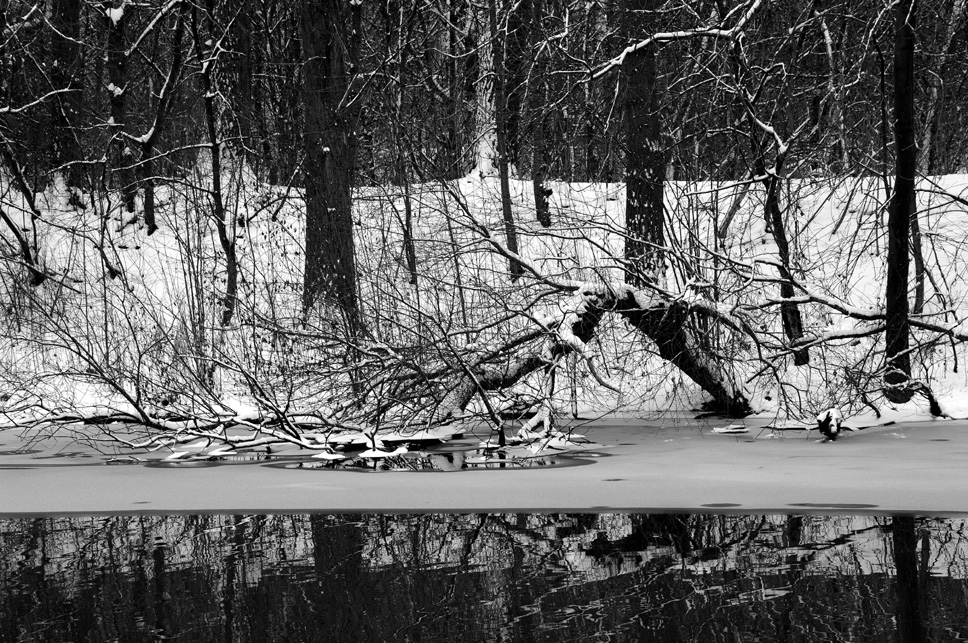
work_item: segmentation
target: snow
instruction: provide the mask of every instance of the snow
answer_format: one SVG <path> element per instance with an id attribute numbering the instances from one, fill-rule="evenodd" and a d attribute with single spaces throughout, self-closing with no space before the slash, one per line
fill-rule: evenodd
<path id="1" fill-rule="evenodd" d="M 123 18 L 124 14 L 125 2 L 122 2 L 120 6 L 115 8 L 110 7 L 105 10 L 106 15 L 112 22 L 116 27 Z"/>
<path id="2" fill-rule="evenodd" d="M 780 337 L 774 303 L 780 300 L 776 284 L 752 280 L 776 277 L 776 246 L 763 224 L 761 187 L 752 185 L 722 238 L 716 233 L 722 218 L 746 187 L 734 183 L 670 182 L 666 197 L 670 233 L 683 244 L 692 236 L 718 251 L 715 261 L 707 256 L 701 276 L 683 268 L 683 258 L 670 257 L 663 290 L 633 290 L 622 281 L 624 186 L 620 184 L 550 183 L 554 228 L 545 231 L 534 220 L 530 181 L 511 180 L 512 201 L 519 226 L 520 258 L 546 281 L 508 284 L 506 257 L 499 254 L 503 237 L 498 179 L 477 174 L 451 183 L 410 186 L 421 284 L 415 289 L 405 281 L 400 255 L 402 194 L 396 187 L 361 188 L 356 195 L 357 249 L 366 313 L 394 323 L 382 326 L 374 346 L 386 346 L 385 359 L 401 362 L 416 344 L 448 346 L 468 360 L 495 350 L 517 331 L 558 323 L 559 339 L 589 358 L 616 392 L 600 386 L 583 361 L 561 366 L 553 404 L 558 414 L 566 414 L 572 395 L 580 412 L 600 414 L 618 411 L 646 416 L 696 409 L 705 399 L 703 393 L 655 355 L 655 348 L 621 321 L 606 316 L 595 341 L 584 344 L 569 326 L 602 292 L 645 307 L 664 298 L 677 298 Z M 153 236 L 121 209 L 116 193 L 100 199 L 95 209 L 75 210 L 61 181 L 37 198 L 46 224 L 38 228 L 45 268 L 72 283 L 109 293 L 107 305 L 77 296 L 78 327 L 107 330 L 89 336 L 127 378 L 121 383 L 153 400 L 164 400 L 171 391 L 193 387 L 192 345 L 213 335 L 212 308 L 225 282 L 225 269 L 203 192 L 211 183 L 211 164 L 201 163 L 183 185 L 159 186 L 155 194 L 160 227 Z M 769 372 L 740 338 L 729 339 L 732 375 L 747 390 L 760 419 L 810 417 L 834 404 L 844 409 L 847 421 L 873 411 L 854 395 L 856 381 L 877 369 L 878 334 L 870 335 L 872 315 L 882 310 L 884 270 L 883 189 L 876 178 L 848 178 L 785 182 L 783 196 L 796 238 L 794 263 L 802 286 L 807 335 L 828 339 L 808 368 L 796 369 L 780 358 Z M 264 185 L 244 163 L 223 162 L 227 213 L 249 222 L 232 240 L 238 247 L 243 282 L 241 318 L 299 319 L 304 206 L 299 191 Z M 956 197 L 968 199 L 968 175 L 925 178 L 919 186 L 924 236 L 945 301 L 932 297 L 927 306 L 943 329 L 963 333 L 968 313 L 968 260 L 961 249 L 968 213 Z M 259 363 L 275 365 L 310 355 L 304 347 L 263 328 L 241 325 L 225 331 L 221 344 L 208 346 L 224 362 L 240 368 L 216 370 L 213 396 L 169 400 L 164 409 L 207 409 L 240 419 L 266 413 L 267 404 L 252 393 L 242 373 Z M 8 346 L 0 349 L 3 367 L 38 375 L 34 394 L 57 412 L 134 412 L 132 405 L 63 349 L 23 352 Z M 968 358 L 963 345 L 916 346 L 917 379 L 930 383 L 945 413 L 968 418 L 968 379 L 953 367 Z M 293 382 L 292 398 L 280 387 L 276 404 L 295 413 L 318 413 L 323 427 L 341 407 L 317 382 Z M 0 178 L 3 210 L 28 228 L 31 206 Z M 896 408 L 878 397 L 874 403 L 883 417 L 926 418 L 927 409 L 918 400 Z M 124 278 L 107 280 L 95 243 L 102 244 Z M 544 382 L 537 376 L 520 381 L 515 393 L 542 394 Z M 454 285 L 455 246 L 466 290 L 463 303 Z M 412 433 L 420 424 L 406 425 L 406 408 L 388 429 Z M 459 329 L 463 305 L 475 334 L 466 337 Z M 426 318 L 446 320 L 451 326 L 439 332 L 427 327 Z M 25 401 L 15 397 L 0 404 L 6 412 Z M 712 302 L 706 290 L 717 287 L 723 299 Z M 285 377 L 273 371 L 264 374 L 266 384 Z M 917 331 L 918 342 L 932 338 L 928 331 Z M 178 352 L 160 350 L 168 339 Z M 558 288 L 554 297 L 535 294 Z"/>

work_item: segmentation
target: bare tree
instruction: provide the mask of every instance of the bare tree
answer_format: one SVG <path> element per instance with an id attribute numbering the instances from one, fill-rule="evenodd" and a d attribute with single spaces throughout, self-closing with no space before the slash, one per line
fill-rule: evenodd
<path id="1" fill-rule="evenodd" d="M 885 332 L 887 371 L 884 378 L 886 396 L 894 402 L 907 402 L 913 393 L 909 385 L 911 374 L 908 285 L 911 219 L 916 215 L 915 182 L 917 170 L 916 118 L 915 107 L 915 25 L 917 0 L 904 0 L 895 7 L 896 28 L 894 38 L 894 129 L 896 156 L 893 194 L 889 205 L 886 297 L 886 328 Z"/>

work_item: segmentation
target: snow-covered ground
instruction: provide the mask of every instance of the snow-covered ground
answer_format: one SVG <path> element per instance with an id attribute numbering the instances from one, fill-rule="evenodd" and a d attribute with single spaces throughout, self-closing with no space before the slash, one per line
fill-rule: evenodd
<path id="1" fill-rule="evenodd" d="M 240 266 L 239 310 L 229 327 L 219 328 L 219 305 L 227 274 L 207 201 L 205 171 L 157 191 L 160 229 L 151 236 L 110 198 L 85 197 L 90 207 L 80 210 L 68 204 L 69 191 L 59 184 L 39 196 L 43 216 L 36 228 L 41 265 L 53 278 L 27 296 L 13 287 L 3 291 L 6 339 L 0 346 L 0 373 L 7 391 L 0 403 L 10 422 L 40 414 L 129 412 L 136 407 L 161 415 L 190 414 L 229 417 L 281 409 L 325 415 L 338 406 L 322 374 L 333 365 L 314 363 L 328 355 L 311 333 L 324 319 L 305 319 L 300 311 L 305 210 L 298 190 L 261 184 L 245 169 L 228 164 L 224 178 L 230 237 L 236 241 Z M 808 336 L 841 336 L 813 347 L 810 367 L 796 367 L 778 354 L 783 342 L 776 301 L 776 246 L 764 225 L 761 187 L 693 182 L 670 183 L 666 193 L 667 272 L 662 287 L 669 297 L 713 299 L 722 312 L 739 315 L 759 334 L 761 352 L 746 337 L 712 327 L 708 338 L 763 419 L 802 418 L 835 404 L 852 416 L 882 414 L 881 420 L 923 418 L 928 406 L 918 400 L 895 409 L 878 394 L 883 345 L 880 334 L 865 335 L 872 323 L 859 317 L 883 309 L 886 244 L 885 188 L 880 178 L 848 178 L 787 181 L 782 195 L 795 275 L 815 301 L 801 306 Z M 504 243 L 497 179 L 465 179 L 455 183 L 414 186 L 410 190 L 419 283 L 410 284 L 403 248 L 404 191 L 396 186 L 358 189 L 355 210 L 360 297 L 373 348 L 430 357 L 442 346 L 469 359 L 501 345 L 517 332 L 563 315 L 572 303 L 553 285 L 620 282 L 623 250 L 624 184 L 550 184 L 553 228 L 542 229 L 534 219 L 529 181 L 512 181 L 514 212 L 519 228 L 520 256 L 543 278 L 508 281 Z M 560 370 L 554 402 L 559 410 L 646 416 L 698 408 L 704 393 L 656 356 L 650 341 L 618 319 L 607 318 L 584 356 Z M 968 220 L 968 175 L 925 178 L 919 184 L 920 225 L 928 277 L 924 320 L 958 333 L 968 314 L 964 244 Z M 938 332 L 917 331 L 913 344 L 914 378 L 929 384 L 949 417 L 968 417 L 968 378 L 963 373 L 965 347 Z M 28 208 L 5 181 L 0 186 L 4 210 L 25 219 Z M 540 394 L 542 382 L 535 376 L 519 383 L 518 393 Z M 120 271 L 113 280 L 106 275 L 107 264 Z"/>

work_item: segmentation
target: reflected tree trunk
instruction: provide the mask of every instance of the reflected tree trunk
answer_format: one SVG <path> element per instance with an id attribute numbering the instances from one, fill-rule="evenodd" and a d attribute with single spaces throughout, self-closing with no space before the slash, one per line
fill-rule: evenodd
<path id="1" fill-rule="evenodd" d="M 915 526 L 915 518 L 910 516 L 897 516 L 892 519 L 892 530 L 896 575 L 896 591 L 895 614 L 898 643 L 921 643 L 925 638 L 922 624 L 921 603 L 919 588 L 918 558 L 917 551 L 918 538 Z"/>
<path id="2" fill-rule="evenodd" d="M 154 605 L 155 629 L 159 640 L 167 639 L 168 625 L 168 619 L 167 615 L 168 607 L 166 579 L 167 569 L 166 557 L 167 551 L 167 545 L 163 542 L 156 542 L 152 552 L 154 587 Z"/>

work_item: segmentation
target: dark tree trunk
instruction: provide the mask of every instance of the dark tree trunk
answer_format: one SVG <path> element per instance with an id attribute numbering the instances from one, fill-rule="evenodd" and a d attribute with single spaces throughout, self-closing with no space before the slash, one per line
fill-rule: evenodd
<path id="1" fill-rule="evenodd" d="M 67 90 L 50 103 L 54 112 L 52 120 L 52 135 L 49 140 L 53 148 L 52 159 L 55 166 L 67 166 L 64 176 L 69 186 L 80 187 L 81 181 L 80 162 L 83 156 L 79 136 L 82 112 L 82 94 L 83 80 L 81 76 L 82 54 L 79 41 L 81 0 L 57 0 L 52 4 L 51 19 L 52 29 L 51 44 L 51 80 L 54 90 Z"/>
<path id="2" fill-rule="evenodd" d="M 689 323 L 690 312 L 687 306 L 681 303 L 664 304 L 643 309 L 632 299 L 617 301 L 616 311 L 634 327 L 650 338 L 657 346 L 660 357 L 670 362 L 714 398 L 710 410 L 730 416 L 742 417 L 750 414 L 752 409 L 742 393 L 728 386 L 728 379 L 720 369 L 717 361 L 697 344 Z"/>
<path id="3" fill-rule="evenodd" d="M 896 154 L 894 190 L 889 204 L 886 300 L 886 328 L 885 332 L 887 369 L 884 379 L 886 397 L 893 402 L 902 403 L 911 399 L 913 393 L 909 385 L 911 366 L 909 352 L 909 307 L 908 294 L 910 237 L 911 221 L 916 214 L 915 187 L 917 160 L 915 103 L 915 40 L 914 27 L 916 0 L 901 0 L 896 9 L 896 25 L 894 59 L 894 127 Z"/>
<path id="4" fill-rule="evenodd" d="M 651 281 L 661 281 L 664 275 L 664 228 L 663 193 L 668 154 L 662 141 L 660 115 L 660 93 L 657 87 L 656 48 L 654 43 L 627 59 L 623 68 L 626 85 L 625 110 L 626 142 L 626 224 L 625 258 L 627 263 L 626 283 L 640 288 Z M 654 8 L 654 0 L 640 0 L 629 4 L 629 9 L 647 10 Z M 632 26 L 640 21 L 631 19 L 631 11 L 627 11 L 626 22 Z M 632 37 L 642 37 L 641 33 L 632 32 Z"/>
<path id="5" fill-rule="evenodd" d="M 46 275 L 40 270 L 28 239 L 17 223 L 0 207 L 0 218 L 4 223 L 7 229 L 15 238 L 24 264 L 27 268 L 30 276 L 29 280 L 30 286 L 40 286 L 46 279 Z"/>
<path id="6" fill-rule="evenodd" d="M 895 516 L 892 520 L 892 536 L 896 574 L 895 579 L 895 616 L 897 639 L 898 643 L 919 643 L 925 640 L 920 604 L 917 546 L 917 536 L 915 518 L 910 516 Z"/>
<path id="7" fill-rule="evenodd" d="M 506 86 L 507 76 L 504 53 L 504 37 L 499 38 L 497 19 L 496 0 L 490 0 L 488 10 L 495 76 L 494 81 L 494 102 L 499 178 L 500 179 L 502 211 L 507 247 L 510 252 L 518 254 L 517 234 L 512 209 L 510 189 L 508 145 L 508 110 Z M 520 278 L 523 273 L 523 268 L 517 260 L 509 259 L 510 278 L 512 282 Z"/>
<path id="8" fill-rule="evenodd" d="M 212 208 L 212 216 L 226 264 L 226 285 L 222 297 L 220 322 L 223 327 L 228 326 L 234 315 L 238 301 L 238 263 L 236 247 L 236 221 L 227 211 L 224 203 L 221 176 L 221 158 L 222 144 L 219 135 L 213 76 L 219 55 L 214 46 L 218 39 L 216 32 L 214 13 L 215 9 L 214 0 L 208 0 L 206 4 L 204 37 L 201 35 L 196 15 L 194 23 L 195 45 L 199 54 L 199 59 L 203 60 L 201 77 L 204 94 L 204 107 L 209 149 L 211 157 L 212 171 L 212 186 L 211 190 Z"/>
<path id="9" fill-rule="evenodd" d="M 304 169 L 306 212 L 306 249 L 303 291 L 303 307 L 307 312 L 323 299 L 341 310 L 352 333 L 359 326 L 359 319 L 352 205 L 352 184 L 357 149 L 355 129 L 358 116 L 357 108 L 341 105 L 349 89 L 353 60 L 345 59 L 348 52 L 351 57 L 358 48 L 351 45 L 349 53 L 345 44 L 360 38 L 360 8 L 356 5 L 348 6 L 344 0 L 303 1 L 301 26 L 304 63 L 303 79 L 305 164 Z"/>
<path id="10" fill-rule="evenodd" d="M 185 2 L 180 8 L 177 16 L 172 39 L 172 61 L 168 76 L 161 90 L 153 124 L 148 135 L 142 139 L 140 175 L 143 188 L 143 200 L 144 218 L 148 235 L 152 234 L 157 228 L 155 209 L 154 178 L 154 148 L 167 121 L 173 101 L 173 94 L 177 83 L 180 78 L 183 58 L 182 43 L 185 27 L 185 16 L 190 4 Z M 210 74 L 206 74 L 203 80 L 204 85 L 211 86 Z M 214 100 L 206 95 L 206 115 L 210 112 L 208 102 Z M 219 167 L 217 160 L 212 169 Z"/>
<path id="11" fill-rule="evenodd" d="M 108 1 L 101 5 L 107 15 L 106 23 L 108 32 L 107 57 L 108 77 L 108 85 L 111 119 L 113 157 L 111 161 L 122 195 L 125 207 L 128 212 L 134 212 L 137 188 L 133 169 L 134 157 L 131 147 L 123 136 L 127 118 L 126 101 L 128 89 L 125 23 L 128 12 L 120 12 L 117 20 L 113 19 L 115 15 L 111 10 L 116 2 Z"/>
<path id="12" fill-rule="evenodd" d="M 507 28 L 503 40 L 502 55 L 504 62 L 504 85 L 506 116 L 505 126 L 508 161 L 512 167 L 521 167 L 521 122 L 526 86 L 527 72 L 531 66 L 529 45 L 533 37 L 530 31 L 532 26 L 531 13 L 528 0 L 509 4 L 509 14 L 506 19 Z"/>
<path id="13" fill-rule="evenodd" d="M 545 73 L 546 69 L 545 56 L 532 46 L 531 50 L 534 58 L 530 76 L 530 85 L 528 92 L 530 103 L 530 116 L 532 132 L 532 149 L 531 170 L 536 219 L 544 227 L 550 227 L 552 223 L 548 198 L 551 192 L 545 186 L 548 169 L 548 164 L 545 137 L 546 120 L 544 115 L 547 97 Z M 542 22 L 543 0 L 526 0 L 525 3 L 530 11 L 531 37 L 532 45 L 540 42 L 543 38 Z"/>
<path id="14" fill-rule="evenodd" d="M 627 264 L 626 283 L 638 289 L 663 280 L 665 273 L 664 207 L 663 202 L 664 183 L 669 156 L 662 135 L 660 116 L 661 92 L 658 86 L 656 45 L 652 44 L 627 57 L 622 67 L 625 83 L 626 169 L 626 224 L 625 259 Z M 665 303 L 644 309 L 630 299 L 617 302 L 616 309 L 628 322 L 656 343 L 660 356 L 670 362 L 712 396 L 714 411 L 742 417 L 752 411 L 743 395 L 728 385 L 729 379 L 721 370 L 717 361 L 697 340 L 696 332 L 690 323 L 690 311 L 686 305 Z M 650 25 L 642 24 L 642 15 L 653 15 L 658 6 L 656 0 L 629 0 L 624 17 L 630 40 L 640 39 L 648 32 Z"/>
<path id="15" fill-rule="evenodd" d="M 418 283 L 418 271 L 413 229 L 413 206 L 410 188 L 410 176 L 408 160 L 404 143 L 404 113 L 406 80 L 405 75 L 408 63 L 407 45 L 403 38 L 405 14 L 397 0 L 387 0 L 384 10 L 387 36 L 387 56 L 395 59 L 396 84 L 394 121 L 392 128 L 395 159 L 395 181 L 403 190 L 404 215 L 402 220 L 403 244 L 403 253 L 409 276 L 409 283 L 415 287 Z"/>
<path id="16" fill-rule="evenodd" d="M 450 99 L 448 107 L 447 129 L 445 139 L 447 165 L 441 175 L 442 180 L 453 180 L 459 178 L 463 171 L 463 157 L 460 144 L 461 136 L 464 89 L 461 85 L 460 70 L 460 59 L 458 52 L 462 40 L 457 26 L 461 17 L 459 3 L 455 0 L 450 0 L 448 18 L 448 43 L 449 53 L 447 65 Z"/>
<path id="17" fill-rule="evenodd" d="M 226 96 L 231 108 L 232 120 L 238 135 L 237 145 L 246 159 L 258 172 L 265 161 L 257 151 L 261 149 L 257 136 L 259 116 L 262 111 L 259 76 L 263 74 L 262 49 L 258 41 L 259 33 L 256 29 L 256 18 L 257 4 L 249 0 L 242 0 L 240 9 L 232 4 L 221 7 L 220 20 L 228 19 L 230 48 L 239 55 L 233 57 L 231 68 L 221 74 L 231 89 Z"/>
<path id="18" fill-rule="evenodd" d="M 790 269 L 791 262 L 789 245 L 779 200 L 780 181 L 777 175 L 781 169 L 779 161 L 773 173 L 768 174 L 761 151 L 756 160 L 756 174 L 762 177 L 766 190 L 765 213 L 767 227 L 771 230 L 780 262 L 779 272 L 782 279 L 780 286 L 780 295 L 785 301 L 781 303 L 781 319 L 785 335 L 790 342 L 794 343 L 803 337 L 802 319 L 798 305 L 790 300 L 795 296 Z M 793 351 L 794 364 L 799 366 L 809 364 L 809 350 L 804 348 Z"/>

